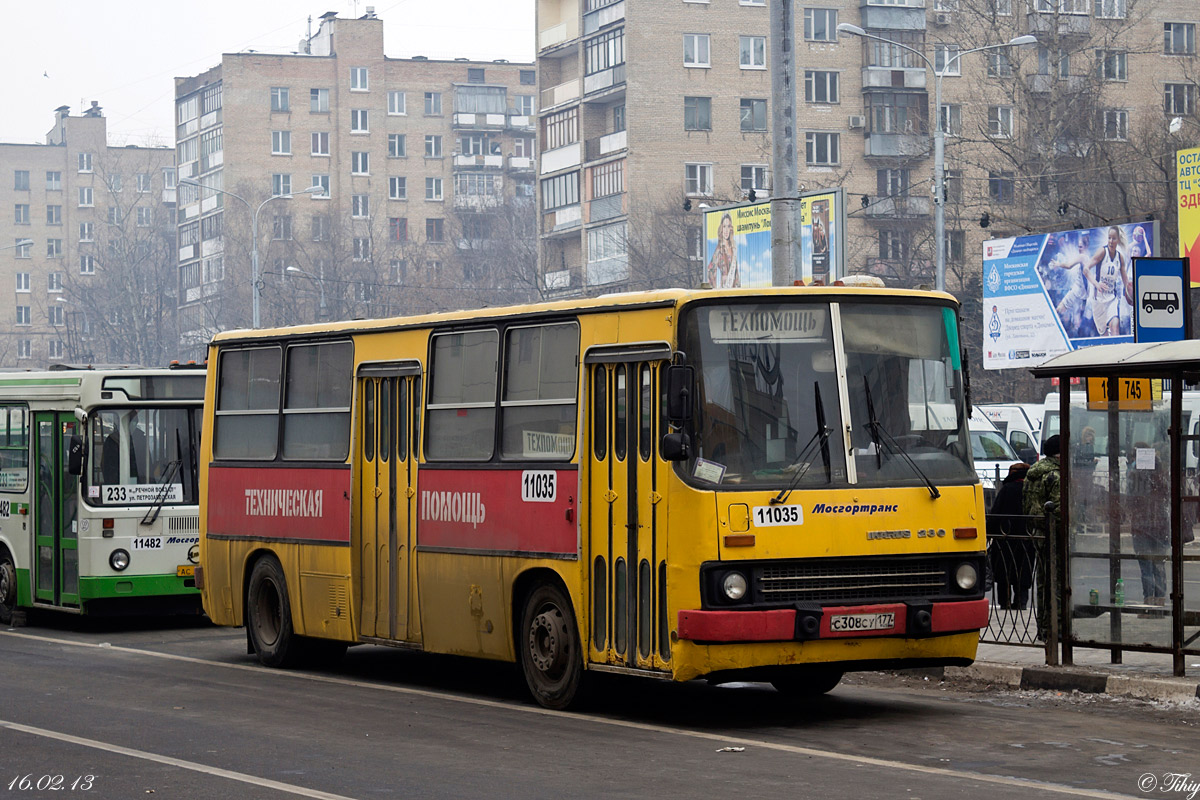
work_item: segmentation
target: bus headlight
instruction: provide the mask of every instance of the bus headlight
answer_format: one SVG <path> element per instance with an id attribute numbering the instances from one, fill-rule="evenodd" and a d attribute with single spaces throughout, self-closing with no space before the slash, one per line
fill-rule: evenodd
<path id="1" fill-rule="evenodd" d="M 723 579 L 722 587 L 725 595 L 729 600 L 736 601 L 741 599 L 745 596 L 748 586 L 746 578 L 740 573 L 736 572 L 729 572 Z"/>
<path id="2" fill-rule="evenodd" d="M 958 566 L 955 575 L 955 581 L 958 587 L 964 591 L 968 591 L 976 587 L 978 580 L 978 574 L 975 566 L 969 563 L 963 563 Z"/>
<path id="3" fill-rule="evenodd" d="M 129 566 L 130 560 L 129 553 L 123 549 L 116 549 L 110 554 L 109 563 L 113 570 L 118 571 L 123 571 Z"/>

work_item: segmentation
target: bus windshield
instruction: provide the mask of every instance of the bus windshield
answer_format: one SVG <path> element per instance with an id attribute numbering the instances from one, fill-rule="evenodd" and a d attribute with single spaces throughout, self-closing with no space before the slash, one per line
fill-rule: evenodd
<path id="1" fill-rule="evenodd" d="M 698 375 L 691 458 L 684 467 L 698 481 L 747 488 L 818 487 L 848 485 L 847 454 L 852 452 L 859 485 L 921 485 L 926 480 L 968 481 L 975 477 L 968 441 L 956 318 L 951 308 L 877 303 L 839 303 L 813 301 L 746 305 L 705 305 L 690 310 L 684 320 L 680 344 Z M 835 309 L 840 315 L 847 383 L 839 385 L 833 322 Z M 843 407 L 849 407 L 850 421 L 843 420 Z"/>
<path id="2" fill-rule="evenodd" d="M 176 504 L 194 504 L 198 502 L 198 451 L 200 440 L 201 409 L 193 407 L 154 407 L 141 406 L 134 408 L 104 408 L 92 413 L 87 495 L 89 503 L 105 506 L 152 505 L 157 503 Z"/>

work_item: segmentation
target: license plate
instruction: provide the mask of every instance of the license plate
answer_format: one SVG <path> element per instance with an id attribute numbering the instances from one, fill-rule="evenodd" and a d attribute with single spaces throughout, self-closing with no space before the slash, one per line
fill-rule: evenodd
<path id="1" fill-rule="evenodd" d="M 835 632 L 882 631 L 895 629 L 895 614 L 891 612 L 873 614 L 850 614 L 834 615 L 830 617 L 830 631 Z"/>
<path id="2" fill-rule="evenodd" d="M 194 577 L 195 569 L 195 565 L 182 565 L 177 567 L 177 577 Z"/>

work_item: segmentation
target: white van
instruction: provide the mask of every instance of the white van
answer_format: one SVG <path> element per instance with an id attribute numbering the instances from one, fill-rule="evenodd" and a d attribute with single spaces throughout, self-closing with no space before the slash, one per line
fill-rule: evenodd
<path id="1" fill-rule="evenodd" d="M 986 416 L 979 407 L 974 407 L 968 425 L 975 468 L 984 490 L 985 507 L 990 509 L 994 496 L 1011 465 L 1022 460 L 999 430 Z"/>
<path id="2" fill-rule="evenodd" d="M 1037 423 L 1032 419 L 1025 404 L 986 403 L 976 405 L 979 410 L 997 429 L 1024 462 L 1033 463 L 1037 460 L 1041 451 L 1040 442 L 1041 413 L 1036 414 Z"/>

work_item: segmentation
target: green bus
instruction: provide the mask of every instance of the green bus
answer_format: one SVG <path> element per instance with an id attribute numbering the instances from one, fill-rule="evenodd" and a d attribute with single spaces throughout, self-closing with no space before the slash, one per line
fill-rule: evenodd
<path id="1" fill-rule="evenodd" d="M 43 372 L 0 373 L 0 623 L 11 624 L 21 609 L 42 608 L 77 613 L 200 612 L 200 597 L 194 583 L 194 567 L 198 559 L 198 457 L 205 376 L 203 368 L 77 368 L 57 366 Z"/>

